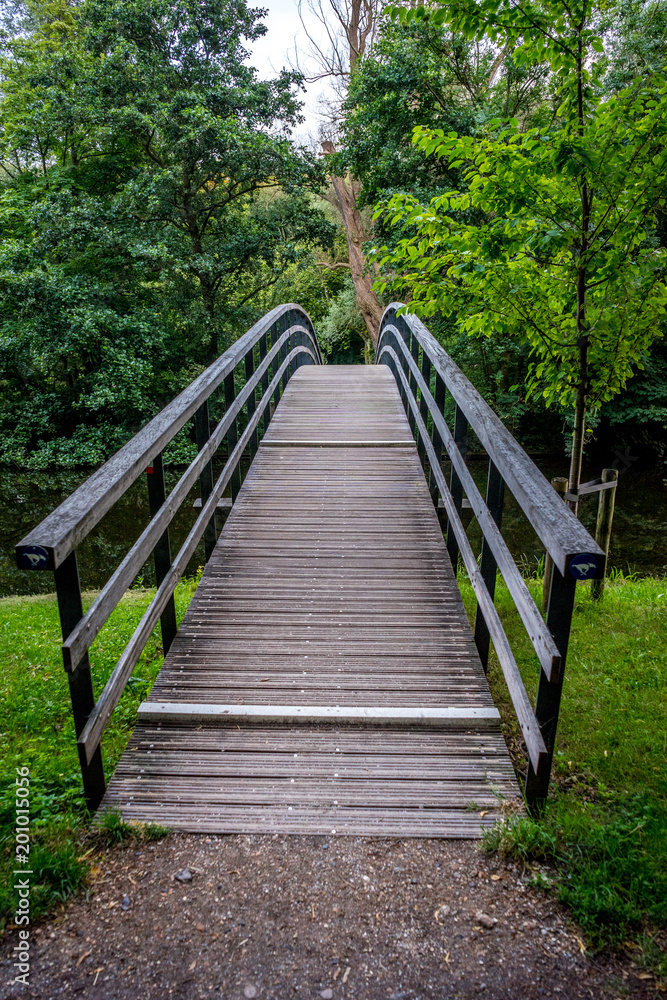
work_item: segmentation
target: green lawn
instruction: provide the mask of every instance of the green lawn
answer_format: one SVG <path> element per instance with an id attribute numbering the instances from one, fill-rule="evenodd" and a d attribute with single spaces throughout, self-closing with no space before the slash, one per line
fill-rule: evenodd
<path id="1" fill-rule="evenodd" d="M 570 906 L 593 946 L 628 947 L 633 955 L 666 972 L 664 950 L 667 915 L 667 580 L 650 578 L 638 580 L 617 575 L 607 586 L 602 603 L 591 602 L 587 585 L 579 586 L 567 663 L 551 798 L 541 819 L 508 819 L 487 837 L 487 847 L 532 862 L 545 860 L 554 864 L 553 874 L 540 880 Z M 496 601 L 530 696 L 534 697 L 538 672 L 537 661 L 506 589 L 500 585 Z M 506 737 L 520 765 L 524 758 L 507 691 L 496 658 L 492 654 L 488 679 L 503 717 Z M 460 581 L 469 616 L 474 613 L 474 596 L 465 576 Z M 542 580 L 527 580 L 536 603 L 541 599 Z"/>
<path id="2" fill-rule="evenodd" d="M 15 597 L 0 599 L 0 696 L 3 709 L 0 721 L 0 738 L 3 748 L 3 765 L 0 780 L 0 835 L 2 847 L 0 866 L 0 920 L 6 921 L 14 911 L 15 901 L 11 877 L 14 842 L 14 795 L 16 767 L 30 767 L 31 861 L 34 872 L 31 895 L 32 917 L 37 917 L 82 884 L 87 870 L 87 855 L 91 847 L 86 838 L 86 816 L 81 794 L 81 782 L 67 682 L 61 658 L 59 619 L 54 595 L 31 597 Z M 146 698 L 162 662 L 159 628 L 152 635 L 103 737 L 103 755 L 107 774 L 112 772 L 129 736 L 138 704 Z M 96 695 L 100 692 L 152 596 L 153 590 L 130 590 L 95 641 L 91 654 L 92 673 Z M 192 580 L 183 580 L 176 591 L 177 612 L 180 621 L 197 584 Z M 84 595 L 84 606 L 90 604 L 93 595 Z"/>

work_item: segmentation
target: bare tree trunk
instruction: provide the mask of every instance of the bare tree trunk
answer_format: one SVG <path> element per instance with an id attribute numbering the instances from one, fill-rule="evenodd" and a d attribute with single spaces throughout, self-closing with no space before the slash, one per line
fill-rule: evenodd
<path id="1" fill-rule="evenodd" d="M 587 267 L 586 257 L 588 249 L 590 222 L 593 194 L 584 178 L 580 191 L 581 221 L 580 251 L 576 293 L 577 298 L 576 317 L 578 356 L 578 382 L 575 409 L 569 480 L 569 490 L 576 494 L 580 484 L 585 434 L 586 411 L 589 388 L 588 361 L 589 339 L 586 317 Z M 583 74 L 582 41 L 580 34 L 577 64 L 577 79 L 579 132 L 583 136 L 584 126 Z M 570 506 L 574 513 L 578 513 L 578 502 L 571 501 Z M 583 15 L 580 30 L 584 29 Z"/>
<path id="2" fill-rule="evenodd" d="M 375 276 L 374 270 L 369 268 L 362 249 L 363 244 L 368 238 L 361 214 L 356 204 L 359 185 L 349 174 L 345 177 L 335 175 L 331 179 L 347 238 L 350 270 L 355 290 L 356 301 L 365 322 L 373 349 L 377 343 L 383 308 L 372 286 Z M 327 155 L 335 152 L 334 144 L 326 140 L 322 145 L 324 151 Z M 366 355 L 372 353 L 367 349 Z"/>

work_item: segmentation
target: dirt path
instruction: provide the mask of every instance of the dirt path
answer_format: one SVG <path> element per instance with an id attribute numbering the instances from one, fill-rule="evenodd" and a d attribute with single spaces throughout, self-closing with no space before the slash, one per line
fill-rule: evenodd
<path id="1" fill-rule="evenodd" d="M 486 855 L 473 842 L 300 837 L 173 835 L 160 842 L 114 848 L 98 860 L 88 898 L 70 903 L 53 921 L 34 928 L 29 988 L 11 986 L 14 934 L 3 941 L 0 998 L 35 997 L 46 1000 L 77 995 L 95 1000 L 168 1000 L 172 998 L 317 998 L 337 1000 L 414 1000 L 432 998 L 583 998 L 650 997 L 656 995 L 631 967 L 608 960 L 593 961 L 583 954 L 578 930 L 568 920 L 564 910 L 527 885 L 531 874 Z"/>

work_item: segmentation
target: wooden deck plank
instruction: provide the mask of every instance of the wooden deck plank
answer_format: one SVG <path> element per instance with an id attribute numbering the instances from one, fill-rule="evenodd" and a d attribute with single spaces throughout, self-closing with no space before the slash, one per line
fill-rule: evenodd
<path id="1" fill-rule="evenodd" d="M 400 711 L 476 709 L 491 715 L 492 702 L 400 398 L 389 370 L 381 366 L 302 367 L 290 380 L 151 693 L 150 701 L 186 706 L 298 706 L 300 710 Z M 102 807 L 119 806 L 126 817 L 191 830 L 405 836 L 474 837 L 497 818 L 502 800 L 519 796 L 517 784 L 497 719 L 463 720 L 449 728 L 309 722 L 296 726 L 292 717 L 267 725 L 251 718 L 232 724 L 210 718 L 212 709 L 192 723 L 170 717 L 140 720 L 110 784 Z"/>

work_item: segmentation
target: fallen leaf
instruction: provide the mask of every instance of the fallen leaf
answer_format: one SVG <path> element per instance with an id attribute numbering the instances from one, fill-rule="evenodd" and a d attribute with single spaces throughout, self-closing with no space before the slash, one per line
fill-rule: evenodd
<path id="1" fill-rule="evenodd" d="M 641 980 L 650 980 L 654 978 L 653 974 L 644 972 L 637 975 L 637 978 Z"/>
<path id="2" fill-rule="evenodd" d="M 490 877 L 492 881 L 497 881 L 501 880 L 502 877 L 501 876 L 496 874 L 492 874 Z"/>
<path id="3" fill-rule="evenodd" d="M 191 972 L 195 970 L 197 960 L 195 959 L 191 964 L 189 967 L 189 971 Z"/>
<path id="4" fill-rule="evenodd" d="M 485 810 L 480 812 L 480 818 L 484 818 L 489 812 L 489 810 Z"/>
<path id="5" fill-rule="evenodd" d="M 76 963 L 76 967 L 79 967 L 85 959 L 85 958 L 89 957 L 92 953 L 92 949 L 91 949 L 81 955 L 78 959 Z"/>
<path id="6" fill-rule="evenodd" d="M 347 982 L 349 975 L 351 971 L 351 967 L 348 966 L 342 978 L 341 982 L 344 984 Z"/>
<path id="7" fill-rule="evenodd" d="M 586 948 L 582 940 L 578 937 L 576 937 L 576 940 L 579 948 L 582 955 L 586 955 Z"/>

